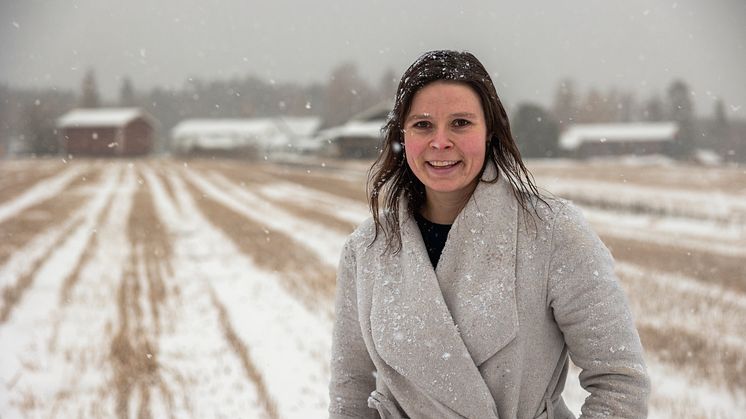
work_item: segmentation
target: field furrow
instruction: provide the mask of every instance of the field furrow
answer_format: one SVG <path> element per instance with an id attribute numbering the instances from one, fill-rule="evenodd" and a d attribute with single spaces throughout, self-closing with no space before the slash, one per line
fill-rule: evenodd
<path id="1" fill-rule="evenodd" d="M 269 393 L 265 381 L 258 368 L 252 359 L 250 351 L 248 347 L 238 335 L 232 323 L 225 306 L 219 300 L 215 294 L 214 290 L 210 289 L 210 294 L 213 304 L 219 315 L 220 323 L 225 339 L 229 344 L 234 353 L 240 360 L 246 375 L 256 385 L 257 397 L 260 405 L 263 409 L 266 416 L 271 419 L 279 419 L 278 410 L 275 402 Z"/>
<path id="2" fill-rule="evenodd" d="M 365 184 L 365 173 L 359 173 L 356 175 L 351 175 L 334 171 L 326 171 L 322 168 L 313 171 L 309 170 L 301 170 L 293 168 L 273 166 L 265 169 L 267 173 L 271 174 L 277 179 L 282 180 L 343 197 L 355 201 L 367 203 Z"/>
<path id="3" fill-rule="evenodd" d="M 684 189 L 693 191 L 712 192 L 719 192 L 736 195 L 746 195 L 746 173 L 742 170 L 694 165 L 672 164 L 641 164 L 635 163 L 627 164 L 610 161 L 589 161 L 583 162 L 568 160 L 532 160 L 527 162 L 527 166 L 537 178 L 553 179 L 571 184 L 578 180 L 592 179 L 611 183 L 617 185 L 636 185 L 669 189 Z"/>
<path id="4" fill-rule="evenodd" d="M 288 291 L 283 271 L 265 269 L 258 258 L 245 252 L 241 245 L 230 238 L 224 229 L 214 224 L 214 213 L 206 211 L 199 201 L 201 195 L 189 190 L 187 184 L 175 173 L 168 177 L 176 196 L 176 204 L 162 208 L 180 208 L 179 213 L 184 215 L 175 239 L 175 277 L 192 278 L 192 281 L 205 281 L 214 291 L 215 298 L 225 310 L 225 317 L 232 326 L 232 335 L 241 342 L 266 387 L 267 398 L 274 400 L 278 416 L 284 418 L 323 417 L 326 407 L 326 387 L 320 384 L 329 378 L 326 363 L 329 353 L 331 322 L 327 306 L 331 301 L 315 297 L 315 306 L 311 308 L 294 293 Z M 268 246 L 275 252 L 291 256 L 294 250 L 273 239 Z M 234 227 L 248 221 L 243 217 Z M 257 397 L 258 406 L 264 403 Z M 255 395 L 259 392 L 255 384 Z"/>
<path id="5" fill-rule="evenodd" d="M 12 197 L 6 201 L 0 203 L 0 224 L 10 218 L 15 216 L 28 208 L 57 196 L 65 189 L 67 185 L 79 178 L 84 178 L 84 167 L 79 165 L 73 165 L 59 175 L 36 183 L 30 188 L 22 193 L 18 196 Z"/>
<path id="6" fill-rule="evenodd" d="M 192 172 L 184 172 L 188 182 L 188 188 L 202 213 L 211 215 L 209 220 L 219 228 L 247 255 L 265 270 L 279 272 L 287 289 L 311 306 L 316 306 L 319 297 L 328 301 L 334 293 L 335 273 L 335 266 L 341 246 L 342 236 L 321 227 L 301 221 L 291 216 L 280 208 L 260 199 L 255 195 L 235 185 L 225 184 L 219 186 Z"/>
<path id="7" fill-rule="evenodd" d="M 6 168 L 0 169 L 0 189 L 2 192 L 0 195 L 0 203 L 9 202 L 32 189 L 33 186 L 43 181 L 48 181 L 54 177 L 59 176 L 60 172 L 67 168 L 63 163 L 57 163 L 53 167 L 47 166 L 43 166 L 31 171 L 21 169 L 15 170 Z"/>
<path id="8" fill-rule="evenodd" d="M 231 333 L 229 338 L 225 332 L 234 330 L 221 309 L 223 305 L 214 296 L 210 282 L 211 276 L 200 274 L 200 266 L 204 256 L 195 253 L 193 246 L 202 239 L 194 228 L 204 222 L 188 196 L 183 193 L 179 196 L 166 179 L 166 174 L 149 167 L 143 167 L 142 172 L 152 196 L 160 227 L 166 231 L 170 240 L 172 271 L 164 274 L 164 289 L 167 290 L 161 314 L 163 325 L 158 341 L 159 353 L 159 366 L 163 381 L 174 396 L 169 410 L 176 417 L 206 417 L 210 416 L 239 417 L 268 417 L 264 402 L 259 395 L 263 393 L 253 377 L 247 375 L 246 365 L 252 365 L 247 350 L 236 352 L 237 348 L 247 347 Z M 188 206 L 179 207 L 180 203 Z"/>
<path id="9" fill-rule="evenodd" d="M 32 283 L 6 323 L 0 326 L 0 341 L 9 355 L 2 358 L 0 372 L 5 388 L 0 393 L 0 411 L 11 417 L 58 417 L 106 415 L 106 384 L 101 372 L 106 358 L 105 337 L 111 321 L 110 313 L 112 289 L 101 269 L 111 274 L 123 265 L 107 255 L 106 248 L 99 247 L 94 255 L 83 257 L 92 234 L 100 234 L 104 240 L 112 238 L 122 229 L 119 220 L 110 225 L 115 216 L 129 213 L 129 201 L 125 192 L 118 183 L 119 172 L 117 167 L 110 167 L 102 173 L 100 187 L 92 189 L 81 222 L 58 243 L 54 243 L 55 251 L 47 256 L 32 274 Z M 78 286 L 71 288 L 65 300 L 60 299 L 65 281 L 76 271 Z M 102 225 L 102 216 L 108 212 L 107 222 Z"/>
<path id="10" fill-rule="evenodd" d="M 51 230 L 61 229 L 66 232 L 69 227 L 68 222 L 71 218 L 78 220 L 83 218 L 79 210 L 85 202 L 85 197 L 89 194 L 88 187 L 98 184 L 101 172 L 89 170 L 64 185 L 52 199 L 42 199 L 35 203 L 27 199 L 27 206 L 13 209 L 11 205 L 7 207 L 8 218 L 0 222 L 0 265 L 8 264 L 10 259 L 18 259 L 19 251 L 26 248 L 40 237 L 49 234 Z"/>
<path id="11" fill-rule="evenodd" d="M 622 238 L 604 234 L 602 238 L 614 256 L 616 260 L 632 263 L 648 269 L 683 275 L 689 277 L 695 278 L 709 284 L 715 284 L 719 286 L 742 294 L 746 293 L 746 265 L 744 258 L 713 253 L 705 251 L 697 251 L 681 246 L 665 246 L 660 244 Z"/>
<path id="12" fill-rule="evenodd" d="M 337 224 L 341 223 L 345 227 L 341 230 L 347 234 L 368 217 L 368 208 L 364 203 L 346 198 L 342 196 L 287 182 L 271 182 L 259 188 L 258 192 L 261 196 L 274 202 L 281 203 L 309 212 L 319 219 L 329 218 L 335 220 Z"/>
<path id="13" fill-rule="evenodd" d="M 135 414 L 139 417 L 163 416 L 172 410 L 173 395 L 162 379 L 158 342 L 161 327 L 160 306 L 166 297 L 160 272 L 167 271 L 170 263 L 170 241 L 157 221 L 150 192 L 134 168 L 128 172 L 127 188 L 133 189 L 132 209 L 126 222 L 127 240 L 131 248 L 129 258 L 116 290 L 116 306 L 117 316 L 108 350 L 115 404 L 115 413 L 122 418 L 127 418 Z"/>
<path id="14" fill-rule="evenodd" d="M 105 176 L 101 186 L 101 193 L 97 194 L 85 205 L 81 207 L 59 228 L 53 228 L 51 234 L 47 235 L 49 232 L 38 231 L 39 240 L 32 240 L 30 234 L 20 241 L 20 251 L 12 256 L 0 270 L 0 286 L 2 286 L 2 305 L 0 309 L 0 324 L 7 321 L 13 309 L 20 303 L 23 296 L 34 283 L 35 279 L 50 260 L 60 252 L 60 247 L 66 248 L 68 244 L 75 247 L 74 258 L 68 262 L 75 262 L 83 253 L 77 253 L 81 245 L 85 250 L 85 245 L 95 231 L 98 220 L 108 204 L 117 178 L 110 176 Z M 74 267 L 78 265 L 70 263 L 66 268 Z M 77 193 L 75 198 L 85 202 Z M 85 243 L 77 243 L 78 238 L 85 241 Z M 71 208 L 64 208 L 62 212 L 67 212 Z M 112 170 L 106 172 L 111 175 Z M 30 246 L 24 246 L 29 242 Z M 69 276 L 71 271 L 67 270 Z"/>
<path id="15" fill-rule="evenodd" d="M 256 194 L 229 181 L 224 177 L 214 174 L 207 174 L 207 176 L 199 176 L 192 172 L 187 172 L 187 178 L 206 195 L 249 218 L 263 223 L 272 231 L 282 232 L 295 240 L 300 247 L 304 247 L 315 253 L 320 261 L 336 268 L 339 254 L 341 250 L 339 243 L 344 241 L 346 235 L 334 231 L 330 231 L 322 226 L 303 220 L 299 220 Z"/>
<path id="16" fill-rule="evenodd" d="M 582 207 L 584 213 L 588 219 L 598 230 L 599 234 L 644 242 L 689 249 L 694 253 L 703 252 L 742 258 L 746 256 L 746 223 L 729 223 L 725 224 L 711 220 L 697 220 L 623 213 L 616 210 L 599 210 L 594 208 Z"/>

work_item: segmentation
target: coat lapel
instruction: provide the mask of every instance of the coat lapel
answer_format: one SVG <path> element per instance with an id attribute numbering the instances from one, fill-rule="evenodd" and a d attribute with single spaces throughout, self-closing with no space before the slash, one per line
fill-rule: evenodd
<path id="1" fill-rule="evenodd" d="M 385 257 L 381 269 L 386 273 L 374 284 L 371 305 L 371 331 L 375 347 L 382 360 L 433 398 L 465 417 L 496 417 L 494 400 L 477 367 L 512 340 L 516 336 L 517 320 L 514 289 L 515 273 L 516 203 L 508 188 L 501 179 L 497 185 L 480 183 L 472 197 L 452 227 L 436 273 L 432 268 L 416 222 L 407 214 L 406 205 L 401 205 L 401 225 L 402 249 L 399 254 Z M 444 295 L 456 296 L 447 303 Z"/>
<path id="2" fill-rule="evenodd" d="M 475 364 L 479 366 L 515 338 L 517 331 L 517 309 L 515 299 L 515 281 L 518 205 L 506 182 L 501 179 L 496 184 L 480 183 L 466 207 L 459 215 L 453 225 L 436 271 L 442 293 L 451 297 L 447 301 L 451 314 L 461 333 L 462 338 Z"/>

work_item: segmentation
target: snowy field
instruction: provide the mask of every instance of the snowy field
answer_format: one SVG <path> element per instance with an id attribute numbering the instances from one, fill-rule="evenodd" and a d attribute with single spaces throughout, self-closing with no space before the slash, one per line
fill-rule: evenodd
<path id="1" fill-rule="evenodd" d="M 322 418 L 326 416 L 335 270 L 342 244 L 355 225 L 368 216 L 364 198 L 365 167 L 361 164 L 319 163 L 278 165 L 219 160 L 75 160 L 0 161 L 0 418 L 144 417 L 167 418 Z M 576 201 L 617 259 L 617 270 L 635 313 L 653 383 L 651 418 L 739 418 L 746 409 L 746 174 L 743 169 L 620 162 L 554 162 L 528 162 L 539 184 L 552 193 Z M 565 394 L 569 405 L 577 412 L 585 396 L 574 371 Z"/>

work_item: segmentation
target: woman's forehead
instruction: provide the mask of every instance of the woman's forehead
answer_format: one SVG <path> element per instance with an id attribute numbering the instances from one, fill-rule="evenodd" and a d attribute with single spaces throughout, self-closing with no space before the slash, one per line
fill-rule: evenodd
<path id="1" fill-rule="evenodd" d="M 482 109 L 482 104 L 478 94 L 468 85 L 464 83 L 448 81 L 438 81 L 429 84 L 420 89 L 413 95 L 408 114 L 415 112 L 430 113 L 430 108 L 435 109 L 450 109 L 448 110 L 461 109 L 457 112 L 475 112 Z"/>

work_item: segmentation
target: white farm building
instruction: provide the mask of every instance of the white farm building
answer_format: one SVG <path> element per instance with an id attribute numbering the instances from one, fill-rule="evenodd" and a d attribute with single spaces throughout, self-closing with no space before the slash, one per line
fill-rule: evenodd
<path id="1" fill-rule="evenodd" d="M 324 129 L 317 134 L 317 144 L 323 144 L 327 154 L 337 157 L 350 158 L 373 158 L 378 156 L 382 140 L 382 129 L 386 123 L 389 114 L 394 104 L 384 101 L 354 116 L 344 124 Z"/>
<path id="2" fill-rule="evenodd" d="M 266 118 L 244 119 L 190 119 L 182 121 L 171 130 L 171 151 L 178 154 L 208 154 L 254 156 L 264 154 L 291 150 L 304 142 L 314 134 L 320 125 L 320 120 L 314 117 L 300 118 Z"/>
<path id="3" fill-rule="evenodd" d="M 656 154 L 668 154 L 671 146 L 676 140 L 679 129 L 678 123 L 672 122 L 650 122 L 646 123 L 585 124 L 579 124 L 571 126 L 562 133 L 559 140 L 559 145 L 565 155 L 582 158 L 588 157 L 633 154 L 637 155 Z"/>
<path id="4" fill-rule="evenodd" d="M 317 143 L 325 145 L 328 154 L 338 157 L 353 158 L 368 158 L 377 156 L 378 151 L 381 141 L 381 130 L 386 120 L 359 121 L 353 120 L 342 125 L 330 128 L 322 131 L 318 134 Z"/>

